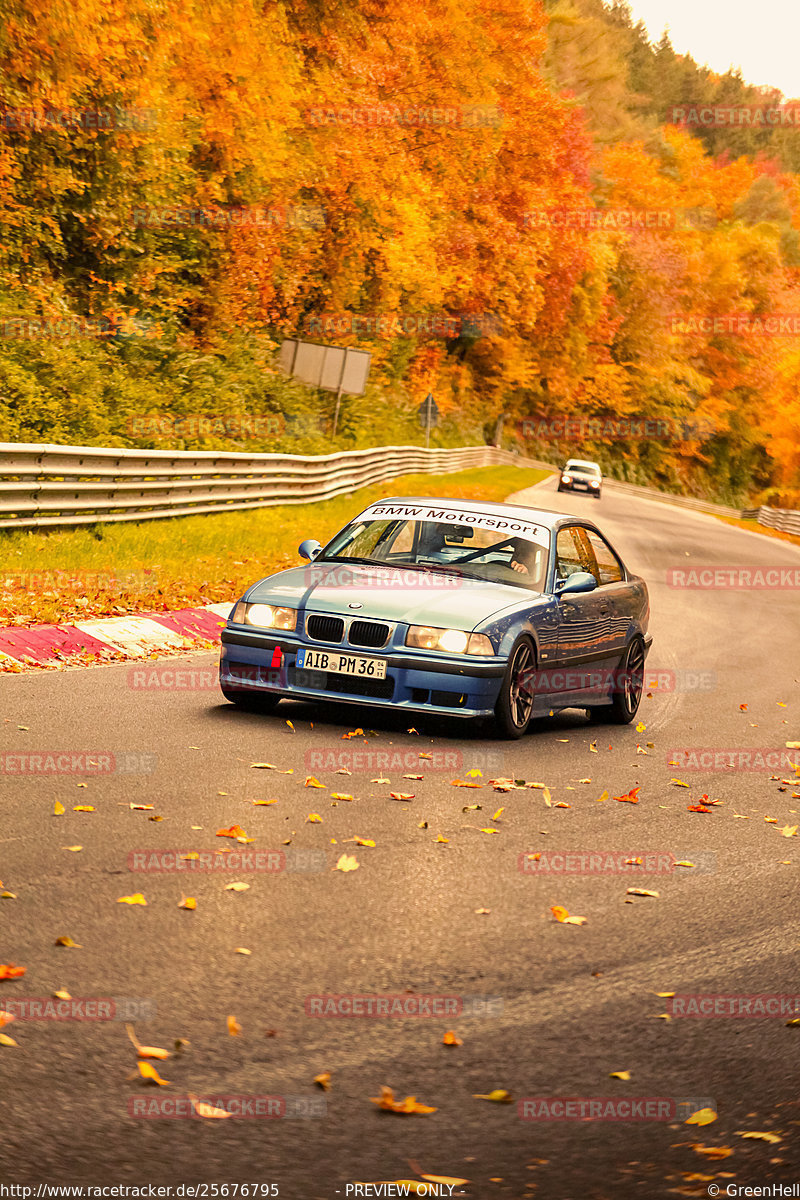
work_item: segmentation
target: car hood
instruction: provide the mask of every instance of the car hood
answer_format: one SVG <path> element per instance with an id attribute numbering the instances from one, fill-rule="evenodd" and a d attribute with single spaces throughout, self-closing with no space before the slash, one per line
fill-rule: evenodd
<path id="1" fill-rule="evenodd" d="M 364 616 L 392 622 L 472 629 L 500 611 L 516 607 L 527 607 L 539 598 L 540 593 L 500 583 L 468 579 L 433 572 L 332 563 L 319 563 L 290 569 L 265 578 L 248 589 L 243 598 L 249 603 L 283 604 L 316 612 Z"/>

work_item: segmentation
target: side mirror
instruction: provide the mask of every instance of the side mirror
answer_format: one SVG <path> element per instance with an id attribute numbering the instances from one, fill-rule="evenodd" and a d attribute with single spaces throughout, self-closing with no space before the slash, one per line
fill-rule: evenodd
<path id="1" fill-rule="evenodd" d="M 583 571 L 573 573 L 561 582 L 557 582 L 556 587 L 556 591 L 560 597 L 566 594 L 587 593 L 597 589 L 597 581 L 591 573 Z"/>
<path id="2" fill-rule="evenodd" d="M 317 541 L 313 539 L 306 539 L 299 545 L 298 552 L 301 557 L 307 561 L 311 561 L 317 557 L 322 548 L 321 544 Z"/>

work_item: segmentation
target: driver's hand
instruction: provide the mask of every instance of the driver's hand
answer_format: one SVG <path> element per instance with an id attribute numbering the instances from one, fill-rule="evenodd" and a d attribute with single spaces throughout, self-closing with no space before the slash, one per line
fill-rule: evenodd
<path id="1" fill-rule="evenodd" d="M 512 569 L 519 573 L 529 573 L 529 570 L 527 566 L 513 559 L 510 565 Z"/>

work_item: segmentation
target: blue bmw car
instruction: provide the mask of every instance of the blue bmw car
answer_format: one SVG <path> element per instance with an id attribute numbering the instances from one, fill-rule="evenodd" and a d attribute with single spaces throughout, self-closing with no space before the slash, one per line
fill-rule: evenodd
<path id="1" fill-rule="evenodd" d="M 571 707 L 585 707 L 594 718 L 625 724 L 635 717 L 643 690 L 645 658 L 650 648 L 648 591 L 644 580 L 630 572 L 608 540 L 591 520 L 521 506 L 463 500 L 399 497 L 371 504 L 322 547 L 314 540 L 303 541 L 298 552 L 307 563 L 269 576 L 252 585 L 235 605 L 222 632 L 220 683 L 225 698 L 247 709 L 270 710 L 283 698 L 320 702 L 331 701 L 469 718 L 494 718 L 501 733 L 510 738 L 522 737 L 533 718 Z"/>

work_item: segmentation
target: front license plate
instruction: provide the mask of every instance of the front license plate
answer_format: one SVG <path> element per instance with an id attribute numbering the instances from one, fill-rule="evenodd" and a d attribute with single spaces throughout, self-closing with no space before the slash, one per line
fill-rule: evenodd
<path id="1" fill-rule="evenodd" d="M 296 665 L 298 669 L 317 670 L 384 680 L 386 676 L 386 661 L 345 654 L 338 652 L 301 648 L 297 654 Z"/>

